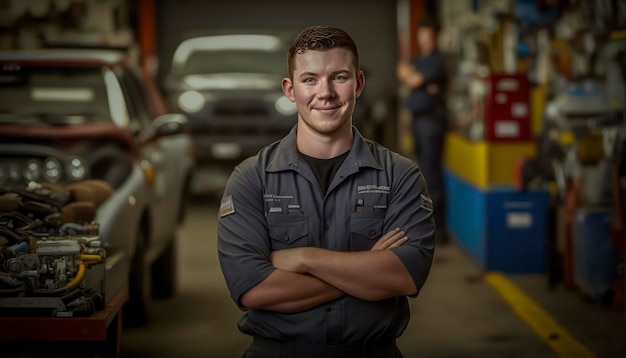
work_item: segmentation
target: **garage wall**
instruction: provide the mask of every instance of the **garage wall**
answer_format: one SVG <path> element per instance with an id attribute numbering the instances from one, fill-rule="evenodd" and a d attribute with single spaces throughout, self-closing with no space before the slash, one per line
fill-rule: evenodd
<path id="1" fill-rule="evenodd" d="M 213 1 L 205 0 L 155 0 L 157 27 L 156 51 L 160 61 L 158 71 L 160 79 L 168 71 L 173 51 L 186 33 L 219 28 L 251 28 L 292 29 L 297 32 L 310 25 L 319 24 L 338 26 L 343 28 L 350 33 L 359 47 L 361 64 L 366 71 L 366 98 L 384 98 L 395 97 L 395 68 L 397 56 L 396 1 L 384 0 L 322 0 L 310 1 L 266 0 L 262 1 L 244 0 Z"/>

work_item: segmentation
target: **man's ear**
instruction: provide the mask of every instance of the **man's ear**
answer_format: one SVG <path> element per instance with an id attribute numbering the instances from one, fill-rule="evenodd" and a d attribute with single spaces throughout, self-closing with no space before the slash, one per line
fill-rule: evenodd
<path id="1" fill-rule="evenodd" d="M 295 98 L 293 94 L 293 84 L 290 78 L 284 77 L 281 84 L 282 85 L 282 89 L 284 94 L 290 101 L 295 102 Z"/>
<path id="2" fill-rule="evenodd" d="M 364 88 L 365 82 L 365 77 L 364 72 L 363 70 L 359 70 L 356 77 L 357 83 L 356 95 L 358 98 L 361 94 Z"/>

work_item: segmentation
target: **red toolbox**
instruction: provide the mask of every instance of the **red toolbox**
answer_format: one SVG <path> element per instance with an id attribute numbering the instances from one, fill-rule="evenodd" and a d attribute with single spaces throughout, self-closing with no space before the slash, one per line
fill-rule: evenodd
<path id="1" fill-rule="evenodd" d="M 486 91 L 484 99 L 484 115 L 485 137 L 487 141 L 527 141 L 532 139 L 531 122 L 530 83 L 526 74 L 515 74 L 493 73 L 486 78 Z"/>

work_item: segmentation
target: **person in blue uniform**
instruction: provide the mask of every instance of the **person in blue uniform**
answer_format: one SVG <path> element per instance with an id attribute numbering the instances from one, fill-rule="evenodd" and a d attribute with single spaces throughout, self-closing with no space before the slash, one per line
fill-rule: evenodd
<path id="1" fill-rule="evenodd" d="M 303 30 L 293 41 L 287 55 L 289 76 L 281 81 L 284 93 L 298 108 L 297 123 L 286 137 L 265 147 L 257 155 L 245 160 L 235 168 L 225 188 L 218 215 L 218 255 L 223 274 L 233 300 L 244 313 L 237 325 L 240 331 L 254 338 L 244 354 L 245 358 L 268 357 L 403 357 L 395 341 L 406 329 L 410 316 L 408 298 L 416 298 L 428 276 L 433 260 L 435 227 L 432 204 L 420 168 L 412 161 L 362 136 L 351 123 L 356 101 L 365 86 L 365 77 L 360 69 L 357 47 L 348 33 L 337 27 L 313 26 Z"/>
<path id="2" fill-rule="evenodd" d="M 444 56 L 437 48 L 438 25 L 428 18 L 418 24 L 417 35 L 419 54 L 408 61 L 400 60 L 397 70 L 399 80 L 409 87 L 411 91 L 406 103 L 412 114 L 412 124 L 415 153 L 419 165 L 428 185 L 429 192 L 433 201 L 437 231 L 436 235 L 439 242 L 448 242 L 446 227 L 446 193 L 444 181 L 443 155 L 447 125 L 447 121 L 445 101 L 446 73 Z"/>

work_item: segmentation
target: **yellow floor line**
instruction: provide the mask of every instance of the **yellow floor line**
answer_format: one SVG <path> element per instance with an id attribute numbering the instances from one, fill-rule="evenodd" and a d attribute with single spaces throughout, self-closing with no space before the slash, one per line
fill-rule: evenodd
<path id="1" fill-rule="evenodd" d="M 528 296 L 501 273 L 495 272 L 486 273 L 485 279 L 503 298 L 522 319 L 556 352 L 563 357 L 589 358 L 596 357 L 596 355 L 577 341 Z"/>

